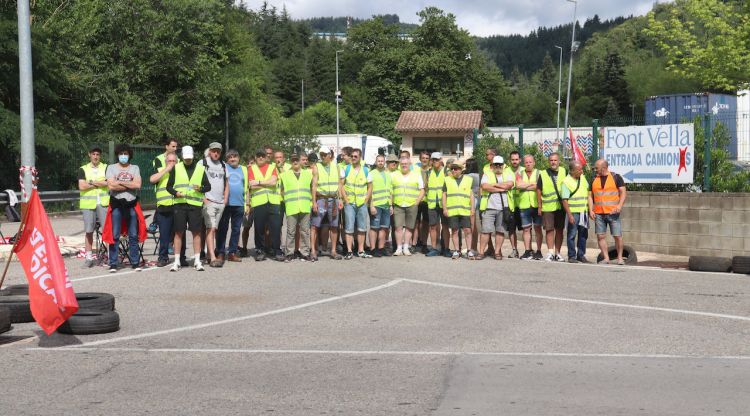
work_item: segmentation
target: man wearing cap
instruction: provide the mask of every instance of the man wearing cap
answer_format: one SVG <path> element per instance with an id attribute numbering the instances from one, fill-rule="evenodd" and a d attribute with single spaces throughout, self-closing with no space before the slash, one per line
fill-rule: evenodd
<path id="1" fill-rule="evenodd" d="M 316 208 L 313 212 L 311 223 L 312 227 L 311 234 L 311 259 L 317 260 L 318 244 L 325 250 L 327 244 L 329 231 L 331 244 L 330 257 L 337 260 L 343 259 L 336 251 L 336 243 L 338 239 L 339 213 L 344 204 L 338 199 L 338 178 L 339 174 L 336 166 L 333 162 L 334 156 L 333 150 L 322 146 L 319 151 L 320 159 L 313 174 L 313 182 L 312 186 Z"/>
<path id="2" fill-rule="evenodd" d="M 392 175 L 385 168 L 385 155 L 377 155 L 375 162 L 375 169 L 371 170 L 368 175 L 368 197 L 370 208 L 370 243 L 372 255 L 375 257 L 389 256 L 391 254 L 385 250 L 385 240 L 387 239 L 390 228 L 391 221 L 390 220 L 393 213 L 393 208 L 391 204 L 392 182 Z"/>
<path id="3" fill-rule="evenodd" d="M 494 252 L 494 259 L 503 260 L 502 247 L 505 232 L 510 230 L 510 226 L 513 225 L 511 208 L 512 200 L 510 194 L 515 184 L 515 178 L 513 173 L 505 168 L 503 156 L 494 156 L 491 165 L 491 172 L 483 174 L 480 187 L 482 192 L 480 204 L 481 218 L 481 233 L 478 259 L 482 258 L 493 232 L 495 233 Z"/>
<path id="4" fill-rule="evenodd" d="M 400 162 L 400 170 L 392 175 L 392 202 L 394 214 L 396 249 L 393 255 L 398 256 L 402 255 L 409 256 L 412 254 L 410 247 L 411 238 L 415 228 L 419 204 L 424 197 L 424 183 L 422 179 L 421 169 L 412 169 L 410 158 L 405 157 L 401 157 Z"/>
<path id="5" fill-rule="evenodd" d="M 291 262 L 294 258 L 297 229 L 299 229 L 299 243 L 303 261 L 314 261 L 311 256 L 310 241 L 310 221 L 311 211 L 317 211 L 317 205 L 313 209 L 312 196 L 313 173 L 308 169 L 302 169 L 300 155 L 292 154 L 290 158 L 292 163 L 290 169 L 280 175 L 282 195 L 285 205 L 285 215 L 287 220 L 286 245 L 286 262 Z"/>
<path id="6" fill-rule="evenodd" d="M 352 249 L 354 242 L 355 226 L 356 228 L 357 246 L 360 257 L 372 257 L 364 252 L 365 240 L 365 235 L 367 231 L 367 219 L 368 215 L 367 194 L 367 177 L 370 170 L 361 163 L 361 149 L 353 149 L 351 155 L 351 164 L 340 170 L 339 192 L 344 203 L 346 252 L 344 258 L 348 260 L 353 258 L 353 253 Z"/>
<path id="7" fill-rule="evenodd" d="M 226 174 L 226 165 L 221 159 L 222 145 L 217 142 L 213 142 L 209 145 L 208 152 L 208 156 L 202 162 L 207 176 L 211 185 L 211 189 L 204 194 L 203 214 L 206 230 L 206 245 L 209 262 L 210 267 L 222 267 L 225 259 L 223 253 L 220 259 L 216 254 L 216 231 L 218 227 L 225 207 L 227 203 L 229 190 Z"/>
<path id="8" fill-rule="evenodd" d="M 475 202 L 472 187 L 472 177 L 463 175 L 463 166 L 458 163 L 454 162 L 450 165 L 451 175 L 445 177 L 445 184 L 443 188 L 442 203 L 444 215 L 448 218 L 448 224 L 451 231 L 451 236 L 453 244 L 453 252 L 451 258 L 456 259 L 460 258 L 458 230 L 462 229 L 466 244 L 465 247 L 469 248 L 465 257 L 472 260 L 476 258 L 476 254 L 470 249 L 472 240 L 471 225 L 471 219 L 475 214 Z"/>
<path id="9" fill-rule="evenodd" d="M 537 198 L 539 215 L 541 216 L 545 232 L 548 251 L 545 261 L 559 261 L 563 262 L 566 260 L 560 255 L 565 225 L 565 212 L 562 207 L 562 200 L 561 196 L 562 184 L 567 174 L 565 168 L 560 166 L 560 156 L 557 152 L 550 154 L 548 159 L 550 167 L 540 173 L 537 183 Z"/>
<path id="10" fill-rule="evenodd" d="M 445 182 L 446 173 L 443 166 L 442 157 L 442 153 L 438 152 L 434 152 L 430 155 L 431 167 L 427 174 L 427 185 L 426 202 L 428 206 L 428 211 L 429 233 L 432 246 L 425 255 L 431 257 L 440 255 L 438 248 L 438 235 L 442 235 L 442 243 L 441 247 L 445 255 L 450 256 L 450 251 L 448 247 L 450 239 L 448 224 L 442 208 L 442 195 Z"/>
<path id="11" fill-rule="evenodd" d="M 262 149 L 256 152 L 256 164 L 251 166 L 249 173 L 250 197 L 254 220 L 256 254 L 255 261 L 262 261 L 266 259 L 265 254 L 267 250 L 273 252 L 277 261 L 286 261 L 281 248 L 281 213 L 280 209 L 281 197 L 277 187 L 278 175 L 275 165 L 270 164 L 266 154 Z M 267 226 L 270 234 L 271 246 L 266 248 L 265 233 Z"/>
<path id="12" fill-rule="evenodd" d="M 156 185 L 156 211 L 154 215 L 159 231 L 159 246 L 157 267 L 163 267 L 169 265 L 169 248 L 172 238 L 174 215 L 174 196 L 167 191 L 167 184 L 178 161 L 177 155 L 173 152 L 167 153 L 164 160 L 157 158 L 154 161 L 153 166 L 159 166 L 153 174 L 149 177 L 149 182 Z"/>
<path id="13" fill-rule="evenodd" d="M 246 166 L 240 164 L 240 159 L 238 151 L 233 149 L 229 149 L 226 154 L 226 164 L 228 194 L 227 203 L 222 214 L 216 234 L 217 236 L 217 243 L 216 252 L 218 258 L 223 259 L 226 253 L 226 260 L 232 262 L 241 262 L 241 258 L 238 254 L 238 245 L 243 218 L 247 207 L 246 202 L 249 196 L 248 185 L 248 170 Z M 226 249 L 226 242 L 227 234 L 230 228 L 231 222 L 231 233 L 229 237 L 229 242 L 228 249 Z"/>
<path id="14" fill-rule="evenodd" d="M 167 184 L 167 190 L 174 198 L 174 246 L 176 255 L 174 264 L 170 270 L 174 272 L 179 271 L 182 265 L 187 260 L 179 258 L 185 239 L 187 230 L 191 231 L 193 242 L 194 260 L 193 267 L 198 271 L 204 270 L 200 257 L 203 224 L 202 209 L 204 201 L 204 193 L 210 191 L 211 185 L 205 171 L 204 164 L 194 161 L 194 149 L 190 146 L 183 146 L 182 151 L 183 161 L 176 164 L 174 170 L 174 175 L 170 175 Z"/>
<path id="15" fill-rule="evenodd" d="M 79 209 L 81 210 L 83 216 L 85 236 L 85 267 L 92 267 L 95 262 L 92 255 L 93 235 L 98 220 L 100 227 L 104 225 L 110 198 L 109 195 L 106 177 L 107 164 L 101 163 L 101 148 L 97 146 L 90 147 L 88 154 L 90 162 L 80 167 L 78 174 L 78 185 L 80 193 Z"/>

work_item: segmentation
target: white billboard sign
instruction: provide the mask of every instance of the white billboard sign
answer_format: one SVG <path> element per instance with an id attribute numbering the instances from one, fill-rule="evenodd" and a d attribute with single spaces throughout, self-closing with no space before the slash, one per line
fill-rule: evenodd
<path id="1" fill-rule="evenodd" d="M 684 184 L 693 183 L 694 177 L 695 153 L 694 146 L 695 140 L 693 124 L 673 124 L 669 125 L 632 126 L 622 127 L 608 127 L 604 129 L 603 157 L 608 162 L 610 170 L 619 174 L 629 183 L 661 183 Z"/>

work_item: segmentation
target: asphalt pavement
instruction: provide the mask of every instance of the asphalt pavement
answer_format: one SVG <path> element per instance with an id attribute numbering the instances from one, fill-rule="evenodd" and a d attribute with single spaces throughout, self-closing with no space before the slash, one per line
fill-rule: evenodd
<path id="1" fill-rule="evenodd" d="M 0 336 L 0 356 L 3 362 L 0 408 L 7 415 L 79 414 L 84 415 L 229 415 L 355 415 L 747 415 L 750 402 L 750 276 L 655 269 L 650 267 L 581 265 L 513 260 L 454 260 L 417 255 L 397 258 L 285 263 L 248 260 L 201 272 L 186 268 L 174 274 L 163 268 L 109 274 L 103 266 L 84 270 L 82 259 L 65 259 L 76 292 L 108 292 L 115 295 L 122 328 L 116 333 L 86 336 L 44 335 L 34 323 L 16 324 L 13 330 Z M 11 264 L 9 284 L 24 282 L 19 264 Z"/>

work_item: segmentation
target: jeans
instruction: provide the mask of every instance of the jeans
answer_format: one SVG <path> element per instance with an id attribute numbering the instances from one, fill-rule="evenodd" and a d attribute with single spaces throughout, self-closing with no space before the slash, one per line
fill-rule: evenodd
<path id="1" fill-rule="evenodd" d="M 172 239 L 173 223 L 174 215 L 173 211 L 159 212 L 158 209 L 154 216 L 159 230 L 159 242 L 158 259 L 168 261 L 169 257 L 169 249 Z"/>
<path id="2" fill-rule="evenodd" d="M 568 257 L 570 258 L 579 259 L 585 255 L 587 238 L 588 238 L 588 228 L 579 225 L 581 215 L 582 216 L 587 216 L 586 212 L 582 213 L 572 213 L 576 224 L 572 224 L 567 220 L 567 216 L 566 214 L 567 230 L 567 237 Z M 576 246 L 576 233 L 578 238 L 577 247 Z"/>
<path id="3" fill-rule="evenodd" d="M 369 215 L 368 210 L 368 206 L 365 204 L 358 206 L 351 204 L 347 204 L 344 206 L 345 222 L 345 234 L 353 234 L 356 226 L 358 232 L 363 233 L 368 231 L 367 222 Z"/>
<path id="4" fill-rule="evenodd" d="M 121 232 L 121 225 L 124 218 L 127 224 L 128 246 L 128 256 L 132 266 L 137 266 L 140 262 L 138 235 L 138 220 L 135 212 L 135 208 L 112 208 L 111 214 L 112 232 L 114 244 L 109 245 L 109 266 L 117 266 L 118 262 L 118 249 Z"/>
<path id="5" fill-rule="evenodd" d="M 236 254 L 238 250 L 238 245 L 244 213 L 244 206 L 226 206 L 219 222 L 216 234 L 216 255 L 224 255 L 227 235 L 231 221 L 231 232 L 229 240 L 229 246 L 225 253 L 232 254 Z"/>
<path id="6" fill-rule="evenodd" d="M 273 251 L 275 255 L 283 255 L 281 248 L 281 238 L 280 234 L 281 230 L 281 223 L 280 206 L 269 203 L 253 207 L 254 217 L 254 237 L 256 250 L 260 253 L 267 251 L 269 248 L 265 247 L 265 231 L 267 226 L 270 233 L 272 247 L 270 247 Z"/>

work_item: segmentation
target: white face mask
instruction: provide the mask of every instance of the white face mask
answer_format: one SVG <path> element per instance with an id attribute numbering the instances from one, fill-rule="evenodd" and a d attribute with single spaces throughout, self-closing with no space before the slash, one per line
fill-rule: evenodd
<path id="1" fill-rule="evenodd" d="M 125 155 L 118 155 L 118 161 L 122 164 L 127 164 L 129 160 L 129 155 L 123 154 Z"/>

